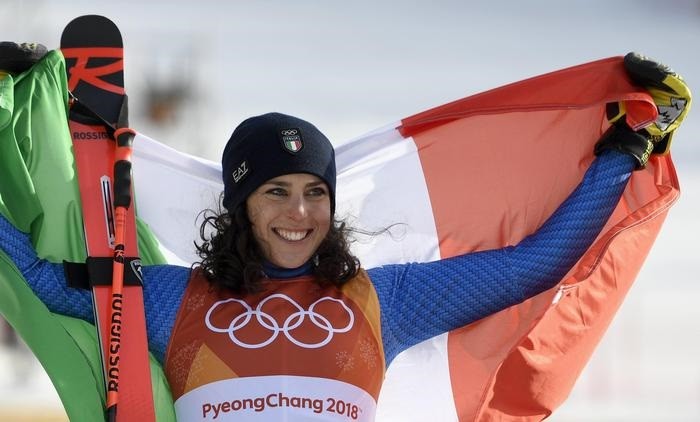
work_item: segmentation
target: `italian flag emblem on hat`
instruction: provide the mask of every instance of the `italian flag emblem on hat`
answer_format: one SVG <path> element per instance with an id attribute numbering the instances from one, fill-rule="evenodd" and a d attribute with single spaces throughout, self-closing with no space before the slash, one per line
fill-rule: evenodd
<path id="1" fill-rule="evenodd" d="M 300 130 L 296 128 L 292 128 L 290 129 L 284 129 L 280 131 L 280 135 L 284 149 L 291 153 L 297 153 L 303 148 L 303 144 Z"/>

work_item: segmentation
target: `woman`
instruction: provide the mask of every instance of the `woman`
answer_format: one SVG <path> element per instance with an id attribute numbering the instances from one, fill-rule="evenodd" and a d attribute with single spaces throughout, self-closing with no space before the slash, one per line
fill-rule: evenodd
<path id="1" fill-rule="evenodd" d="M 203 243 L 197 247 L 203 260 L 195 269 L 171 266 L 144 267 L 144 291 L 150 348 L 165 367 L 176 404 L 178 420 L 192 420 L 258 417 L 262 420 L 372 420 L 385 368 L 399 352 L 432 336 L 460 327 L 524 300 L 555 285 L 595 239 L 617 203 L 632 170 L 645 166 L 653 147 L 665 144 L 685 113 L 682 109 L 669 127 L 633 132 L 611 111 L 612 127 L 596 146 L 597 157 L 574 192 L 538 231 L 512 247 L 475 253 L 429 263 L 386 266 L 365 271 L 349 251 L 345 224 L 335 221 L 335 165 L 333 147 L 316 127 L 298 118 L 275 113 L 250 118 L 236 128 L 223 153 L 224 210 L 220 215 L 208 218 L 202 228 Z M 60 266 L 37 259 L 28 238 L 0 218 L 1 248 L 10 255 L 34 290 L 52 311 L 92 320 L 90 293 L 67 288 Z M 671 71 L 656 65 L 652 68 L 667 78 Z M 209 225 L 215 229 L 212 237 L 206 235 Z"/>

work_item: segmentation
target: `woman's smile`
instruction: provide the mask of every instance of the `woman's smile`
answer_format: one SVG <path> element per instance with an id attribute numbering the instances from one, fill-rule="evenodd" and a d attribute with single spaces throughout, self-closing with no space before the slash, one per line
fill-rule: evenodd
<path id="1" fill-rule="evenodd" d="M 277 235 L 286 240 L 292 242 L 300 241 L 306 238 L 313 230 L 290 230 L 278 228 L 272 229 Z"/>

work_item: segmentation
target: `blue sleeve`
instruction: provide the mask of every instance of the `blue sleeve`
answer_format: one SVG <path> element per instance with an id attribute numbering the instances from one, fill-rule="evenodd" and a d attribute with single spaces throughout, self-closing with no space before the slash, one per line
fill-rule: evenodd
<path id="1" fill-rule="evenodd" d="M 0 215 L 0 246 L 13 262 L 27 281 L 36 295 L 52 312 L 77 318 L 94 323 L 92 308 L 92 298 L 90 292 L 84 290 L 68 288 L 66 284 L 62 264 L 55 264 L 39 258 L 32 245 L 28 234 L 23 233 L 13 226 L 4 216 Z"/>
<path id="2" fill-rule="evenodd" d="M 143 266 L 144 286 L 144 303 L 146 314 L 147 331 L 149 340 L 149 349 L 160 362 L 164 364 L 164 356 L 173 328 L 175 321 L 190 275 L 190 268 L 170 265 Z"/>
<path id="3" fill-rule="evenodd" d="M 77 318 L 94 323 L 91 291 L 72 288 L 67 286 L 62 264 L 52 263 L 37 256 L 28 235 L 18 230 L 0 214 L 0 247 L 13 261 L 29 284 L 33 291 L 51 312 Z M 167 265 L 143 266 L 144 290 L 144 300 L 149 348 L 157 359 L 162 363 L 178 309 L 183 296 L 190 272 L 189 268 Z"/>
<path id="4" fill-rule="evenodd" d="M 525 238 L 517 245 L 494 250 L 476 252 L 434 262 L 391 265 L 367 270 L 375 286 L 380 300 L 382 324 L 382 333 L 387 364 L 400 352 L 424 340 L 463 326 L 518 303 L 556 285 L 590 246 L 606 223 L 619 200 L 636 163 L 631 156 L 610 150 L 596 158 L 575 190 L 536 232 Z"/>

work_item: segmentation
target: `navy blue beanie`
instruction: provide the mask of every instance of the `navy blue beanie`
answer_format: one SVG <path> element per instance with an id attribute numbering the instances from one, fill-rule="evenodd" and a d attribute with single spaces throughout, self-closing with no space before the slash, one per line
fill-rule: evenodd
<path id="1" fill-rule="evenodd" d="M 270 113 L 245 119 L 235 130 L 224 149 L 222 157 L 222 174 L 224 185 L 224 194 L 223 205 L 231 213 L 247 199 L 250 194 L 268 180 L 282 175 L 296 173 L 307 173 L 317 176 L 325 182 L 329 189 L 332 215 L 335 209 L 336 168 L 334 150 L 329 140 L 311 123 L 295 117 L 279 113 Z"/>

